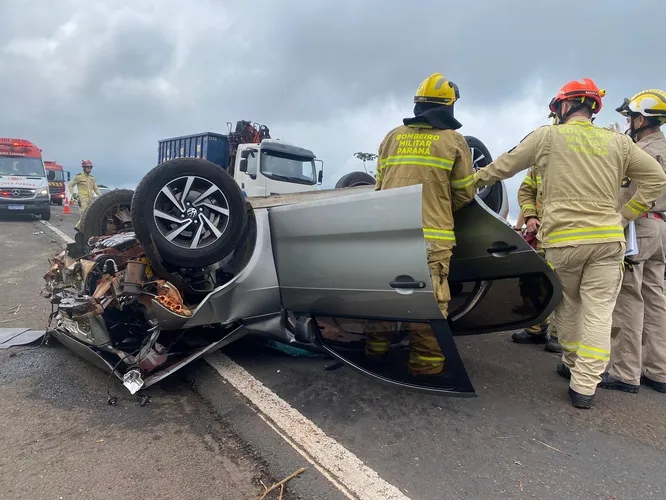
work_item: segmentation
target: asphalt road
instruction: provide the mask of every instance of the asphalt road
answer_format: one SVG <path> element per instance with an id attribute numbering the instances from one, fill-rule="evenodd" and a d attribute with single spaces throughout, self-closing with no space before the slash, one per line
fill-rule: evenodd
<path id="1" fill-rule="evenodd" d="M 411 499 L 550 498 L 611 499 L 666 498 L 666 397 L 644 387 L 637 396 L 599 389 L 595 410 L 581 411 L 570 407 L 566 394 L 567 382 L 555 374 L 557 356 L 544 352 L 542 346 L 523 346 L 512 343 L 506 333 L 457 340 L 459 348 L 479 398 L 459 399 L 431 396 L 387 388 L 345 367 L 334 371 L 323 370 L 331 360 L 294 358 L 242 342 L 225 349 L 227 355 L 375 471 Z M 241 399 L 203 362 L 188 371 L 196 379 L 195 388 L 222 418 L 228 429 L 259 453 L 269 468 L 280 462 L 271 451 L 278 441 L 270 429 L 243 417 Z M 52 223 L 71 235 L 75 220 L 55 217 Z M 318 482 L 312 485 L 316 494 L 310 498 L 325 498 L 334 495 Z M 44 255 L 46 250 L 34 251 L 36 255 Z"/>

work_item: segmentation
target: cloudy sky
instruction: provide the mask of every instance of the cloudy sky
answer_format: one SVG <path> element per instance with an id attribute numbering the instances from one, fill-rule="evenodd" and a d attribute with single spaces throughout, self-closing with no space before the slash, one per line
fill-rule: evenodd
<path id="1" fill-rule="evenodd" d="M 325 163 L 325 186 L 332 186 L 343 173 L 363 168 L 352 156 L 355 151 L 375 152 L 384 134 L 411 113 L 413 94 L 420 81 L 433 72 L 441 72 L 459 85 L 462 95 L 455 111 L 463 125 L 461 132 L 484 140 L 494 157 L 507 150 L 538 125 L 546 124 L 550 97 L 568 80 L 590 77 L 609 92 L 597 124 L 623 120 L 613 110 L 625 98 L 645 88 L 666 87 L 665 40 L 660 23 L 666 18 L 666 0 L 584 2 L 569 0 L 476 0 L 472 1 L 424 0 L 414 3 L 391 0 L 254 0 L 250 2 L 215 0 L 25 0 L 0 0 L 0 94 L 3 104 L 0 125 L 0 136 L 25 137 L 43 148 L 45 159 L 57 160 L 76 173 L 82 158 L 93 160 L 99 183 L 131 187 L 156 163 L 158 139 L 206 131 L 226 132 L 226 123 L 244 119 L 269 125 L 272 136 L 312 149 Z M 519 179 L 509 181 L 513 215 L 516 211 L 515 192 Z"/>

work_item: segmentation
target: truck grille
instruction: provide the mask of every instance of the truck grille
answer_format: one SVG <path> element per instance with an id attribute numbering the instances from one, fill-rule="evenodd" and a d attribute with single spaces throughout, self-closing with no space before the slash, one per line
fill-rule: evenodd
<path id="1" fill-rule="evenodd" d="M 30 198 L 34 197 L 36 191 L 35 189 L 19 188 L 12 188 L 8 187 L 4 188 L 0 187 L 0 197 L 5 198 L 11 199 Z"/>
<path id="2" fill-rule="evenodd" d="M 62 192 L 64 192 L 63 186 L 51 186 L 49 189 L 50 194 L 58 194 Z"/>

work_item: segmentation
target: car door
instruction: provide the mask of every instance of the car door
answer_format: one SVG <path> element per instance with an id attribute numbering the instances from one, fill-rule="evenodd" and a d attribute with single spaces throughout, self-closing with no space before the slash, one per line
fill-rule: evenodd
<path id="1" fill-rule="evenodd" d="M 269 209 L 272 242 L 283 307 L 295 313 L 332 316 L 363 317 L 391 320 L 427 320 L 441 316 L 430 281 L 421 220 L 421 184 L 398 189 L 374 191 L 277 207 Z"/>
<path id="2" fill-rule="evenodd" d="M 429 277 L 421 220 L 421 185 L 346 196 L 272 208 L 269 213 L 275 260 L 284 309 L 304 314 L 397 320 L 424 320 L 441 319 Z M 455 334 L 482 333 L 522 328 L 538 323 L 552 312 L 561 297 L 559 282 L 554 272 L 546 263 L 503 218 L 493 212 L 477 197 L 471 204 L 455 213 L 456 246 L 451 262 L 449 280 L 451 292 L 450 318 Z"/>
<path id="3" fill-rule="evenodd" d="M 524 328 L 541 322 L 550 315 L 561 299 L 561 285 L 554 271 L 503 218 L 493 212 L 477 197 L 474 202 L 455 214 L 456 247 L 451 260 L 449 283 L 452 297 L 449 308 L 452 327 L 456 334 L 475 334 Z"/>

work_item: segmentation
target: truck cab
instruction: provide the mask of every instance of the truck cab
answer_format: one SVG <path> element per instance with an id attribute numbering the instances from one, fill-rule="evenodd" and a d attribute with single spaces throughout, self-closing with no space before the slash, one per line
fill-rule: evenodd
<path id="1" fill-rule="evenodd" d="M 64 171 L 63 166 L 55 161 L 44 161 L 44 165 L 46 169 L 49 189 L 52 202 L 58 205 L 63 205 L 66 195 L 66 182 L 71 181 L 71 175 L 69 171 Z"/>
<path id="2" fill-rule="evenodd" d="M 0 213 L 30 213 L 40 215 L 43 220 L 50 220 L 50 198 L 48 181 L 40 149 L 34 144 L 24 139 L 6 138 L 0 138 Z"/>
<path id="3" fill-rule="evenodd" d="M 274 139 L 264 139 L 258 144 L 239 144 L 232 175 L 247 197 L 261 197 L 276 194 L 289 194 L 316 190 L 323 177 L 323 162 L 317 159 L 312 151 Z M 321 162 L 321 168 L 317 168 L 316 162 Z"/>

